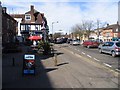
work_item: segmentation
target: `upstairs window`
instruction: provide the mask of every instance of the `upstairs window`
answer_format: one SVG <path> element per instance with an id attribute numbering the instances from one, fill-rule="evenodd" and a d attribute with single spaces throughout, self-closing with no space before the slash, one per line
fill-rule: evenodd
<path id="1" fill-rule="evenodd" d="M 117 27 L 116 32 L 118 32 L 118 28 Z"/>
<path id="2" fill-rule="evenodd" d="M 31 20 L 31 15 L 30 14 L 26 14 L 25 16 L 25 20 Z"/>

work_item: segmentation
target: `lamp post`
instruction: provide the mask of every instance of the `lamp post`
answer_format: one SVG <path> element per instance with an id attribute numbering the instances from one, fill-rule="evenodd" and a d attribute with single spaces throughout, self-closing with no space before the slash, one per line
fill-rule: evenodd
<path id="1" fill-rule="evenodd" d="M 56 22 L 52 22 L 52 38 L 54 38 L 53 31 L 53 25 L 54 23 L 58 23 L 58 21 Z"/>

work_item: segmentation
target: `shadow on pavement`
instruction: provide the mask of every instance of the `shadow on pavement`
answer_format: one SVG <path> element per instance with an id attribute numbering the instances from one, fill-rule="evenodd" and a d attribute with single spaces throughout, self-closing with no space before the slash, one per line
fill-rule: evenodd
<path id="1" fill-rule="evenodd" d="M 36 74 L 34 75 L 26 75 L 22 76 L 23 60 L 23 56 L 26 52 L 29 47 L 25 46 L 22 46 L 22 48 L 23 52 L 17 53 L 15 53 L 3 54 L 2 59 L 2 88 L 5 89 L 12 89 L 19 88 L 17 89 L 22 88 L 20 89 L 25 88 L 47 88 L 52 89 L 52 87 L 53 89 L 52 84 L 48 76 L 47 77 L 47 72 L 54 71 L 52 70 L 57 70 L 57 68 L 48 68 L 46 69 L 43 65 L 41 61 L 41 60 L 49 58 L 51 56 L 44 56 L 36 54 Z M 14 56 L 15 61 L 15 65 L 14 66 L 12 65 L 13 63 L 12 59 Z"/>
<path id="2" fill-rule="evenodd" d="M 57 68 L 46 68 L 46 72 L 48 72 L 53 71 L 59 69 Z"/>
<path id="3" fill-rule="evenodd" d="M 70 63 L 66 62 L 64 63 L 59 64 L 56 66 L 62 66 L 63 65 L 68 64 Z"/>

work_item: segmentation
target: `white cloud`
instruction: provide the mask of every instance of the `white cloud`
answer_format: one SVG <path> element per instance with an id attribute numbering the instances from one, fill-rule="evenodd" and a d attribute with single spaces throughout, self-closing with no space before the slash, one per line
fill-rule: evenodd
<path id="1" fill-rule="evenodd" d="M 51 28 L 52 24 L 52 22 L 54 22 L 58 21 L 60 23 L 54 23 L 54 31 L 57 31 L 62 30 L 68 33 L 72 26 L 76 24 L 81 22 L 82 20 L 87 19 L 93 20 L 94 22 L 98 19 L 104 22 L 106 21 L 111 24 L 113 24 L 117 22 L 118 14 L 118 8 L 117 4 L 118 0 L 99 0 L 98 1 L 92 0 L 84 0 L 86 1 L 80 0 L 75 0 L 74 2 L 77 2 L 77 5 L 73 4 L 67 3 L 65 2 L 70 2 L 72 3 L 74 1 L 72 0 L 57 0 L 59 1 L 53 0 L 32 0 L 31 2 L 27 1 L 25 2 L 22 0 L 20 2 L 17 0 L 14 1 L 14 3 L 9 0 L 5 0 L 4 2 L 3 0 L 3 5 L 7 7 L 8 7 L 8 12 L 12 12 L 10 8 L 14 7 L 13 9 L 15 14 L 16 13 L 23 13 L 27 12 L 30 8 L 30 5 L 34 5 L 36 10 L 37 10 L 42 13 L 44 13 L 46 18 L 47 18 L 49 27 L 50 27 L 50 33 L 52 32 Z M 78 4 L 82 2 L 88 2 L 83 4 Z M 21 8 L 16 8 L 15 10 L 15 7 L 19 7 Z M 38 3 L 33 3 L 34 1 Z M 42 5 L 41 3 L 42 1 Z M 81 7 L 82 6 L 84 7 Z"/>

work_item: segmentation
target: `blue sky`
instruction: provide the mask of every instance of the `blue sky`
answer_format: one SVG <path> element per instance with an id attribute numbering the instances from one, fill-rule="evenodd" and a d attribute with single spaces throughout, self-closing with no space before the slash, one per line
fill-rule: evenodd
<path id="1" fill-rule="evenodd" d="M 110 24 L 115 24 L 117 22 L 118 18 L 118 1 L 120 0 L 96 0 L 98 1 L 92 0 L 58 0 L 24 0 L 14 0 L 14 2 L 11 0 L 2 0 L 2 6 L 8 7 L 7 8 L 7 12 L 10 14 L 16 14 L 20 13 L 24 14 L 26 12 L 30 10 L 30 5 L 34 5 L 34 8 L 38 11 L 45 14 L 46 19 L 47 17 L 49 27 L 50 29 L 50 33 L 52 33 L 51 29 L 52 23 L 52 22 L 56 22 L 58 21 L 60 23 L 55 23 L 54 26 L 54 32 L 58 32 L 59 30 L 63 30 L 60 32 L 69 33 L 71 31 L 71 27 L 75 25 L 76 24 L 80 24 L 82 20 L 91 20 L 95 22 L 99 19 L 102 22 L 106 22 Z"/>

